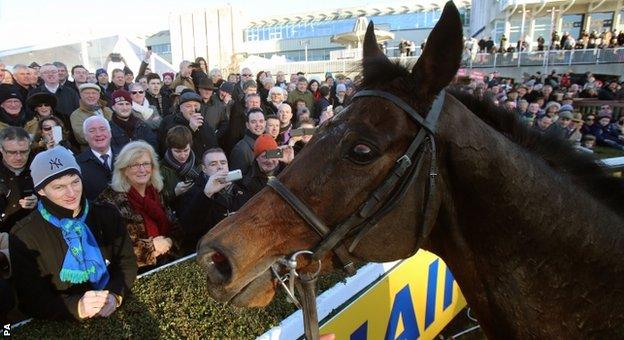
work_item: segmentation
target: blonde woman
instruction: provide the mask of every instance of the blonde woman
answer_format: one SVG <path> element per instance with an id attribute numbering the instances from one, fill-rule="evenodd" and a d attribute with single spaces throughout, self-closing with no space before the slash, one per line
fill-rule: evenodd
<path id="1" fill-rule="evenodd" d="M 274 86 L 269 90 L 268 95 L 266 99 L 265 115 L 278 115 L 279 106 L 286 101 L 287 94 L 285 90 L 280 87 Z"/>
<path id="2" fill-rule="evenodd" d="M 157 156 L 152 146 L 143 141 L 133 141 L 124 146 L 115 160 L 111 185 L 98 196 L 98 200 L 111 203 L 119 209 L 130 235 L 139 268 L 143 271 L 151 266 L 164 263 L 171 259 L 172 240 L 169 236 L 172 229 L 172 224 L 167 214 L 159 194 L 163 187 L 163 180 L 161 175 Z"/>

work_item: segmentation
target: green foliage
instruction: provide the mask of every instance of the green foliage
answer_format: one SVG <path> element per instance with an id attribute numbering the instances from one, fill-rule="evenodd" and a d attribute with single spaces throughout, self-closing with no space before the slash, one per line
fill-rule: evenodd
<path id="1" fill-rule="evenodd" d="M 162 338 L 173 339 L 196 338 L 225 338 L 248 339 L 254 338 L 264 333 L 296 310 L 293 305 L 285 302 L 285 295 L 280 293 L 268 307 L 257 309 L 242 309 L 216 302 L 207 295 L 205 275 L 193 259 L 171 267 L 147 277 L 137 280 L 133 288 L 133 295 L 126 298 L 121 308 L 108 318 L 96 318 L 82 322 L 58 322 L 35 320 L 11 332 L 18 338 L 38 339 L 53 338 L 107 338 L 142 338 L 147 339 Z M 341 274 L 328 274 L 319 280 L 319 290 L 325 290 L 344 278 Z"/>

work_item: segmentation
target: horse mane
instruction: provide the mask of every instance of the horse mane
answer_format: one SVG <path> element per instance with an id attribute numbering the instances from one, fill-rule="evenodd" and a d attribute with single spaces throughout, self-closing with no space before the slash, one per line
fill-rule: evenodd
<path id="1" fill-rule="evenodd" d="M 590 154 L 580 152 L 571 147 L 568 142 L 551 136 L 542 134 L 532 129 L 521 121 L 517 115 L 502 107 L 495 106 L 492 101 L 480 99 L 473 95 L 451 87 L 447 92 L 456 98 L 481 120 L 519 146 L 544 160 L 549 166 L 559 173 L 568 175 L 574 183 L 611 209 L 620 216 L 624 216 L 624 211 L 621 206 L 624 202 L 624 180 L 607 173 L 599 163 L 597 158 Z"/>
<path id="2" fill-rule="evenodd" d="M 504 108 L 496 106 L 493 102 L 481 99 L 471 94 L 462 91 L 451 85 L 446 91 L 456 98 L 481 120 L 519 146 L 542 159 L 558 173 L 567 175 L 574 183 L 611 209 L 617 214 L 624 217 L 624 210 L 622 206 L 624 202 L 624 180 L 611 175 L 598 163 L 597 158 L 593 155 L 576 151 L 567 142 L 548 135 L 541 134 L 522 123 L 517 115 Z M 412 76 L 409 70 L 398 61 L 393 62 L 385 57 L 364 58 L 362 70 L 363 78 L 357 86 L 358 90 L 368 88 L 387 88 L 391 84 L 400 84 L 402 90 L 410 90 L 406 93 L 416 93 L 415 88 L 418 84 L 411 80 Z"/>

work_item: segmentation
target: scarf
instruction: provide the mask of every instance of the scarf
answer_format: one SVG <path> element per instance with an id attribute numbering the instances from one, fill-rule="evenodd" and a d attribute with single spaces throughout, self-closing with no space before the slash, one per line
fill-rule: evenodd
<path id="1" fill-rule="evenodd" d="M 154 112 L 152 108 L 150 108 L 149 102 L 146 100 L 144 100 L 142 105 L 135 102 L 132 102 L 132 109 L 142 114 L 143 120 L 147 120 L 152 116 L 153 112 Z"/>
<path id="2" fill-rule="evenodd" d="M 89 228 L 85 223 L 89 210 L 89 204 L 85 199 L 84 209 L 81 218 L 64 218 L 60 219 L 50 213 L 43 205 L 41 199 L 38 203 L 37 208 L 41 215 L 47 222 L 60 229 L 64 239 L 68 247 L 64 260 L 60 274 L 61 281 L 76 284 L 90 281 L 95 289 L 100 290 L 106 286 L 110 278 L 103 258 L 96 240 Z"/>
<path id="3" fill-rule="evenodd" d="M 0 121 L 5 123 L 9 125 L 10 126 L 20 127 L 24 127 L 28 119 L 27 113 L 22 109 L 19 114 L 18 116 L 13 116 L 11 115 L 2 108 L 0 108 Z"/>
<path id="4" fill-rule="evenodd" d="M 146 188 L 145 197 L 142 197 L 137 190 L 133 186 L 127 194 L 130 204 L 134 212 L 138 213 L 143 217 L 145 229 L 149 237 L 154 237 L 168 234 L 170 230 L 171 224 L 167 216 L 163 207 L 160 202 L 159 195 L 155 188 L 151 184 Z"/>
<path id="5" fill-rule="evenodd" d="M 167 149 L 167 150 L 164 156 L 165 163 L 175 170 L 178 175 L 184 175 L 189 172 L 189 170 L 193 168 L 195 164 L 195 156 L 193 151 L 191 149 L 188 160 L 183 164 L 177 161 L 173 156 L 171 152 L 171 149 Z"/>
<path id="6" fill-rule="evenodd" d="M 130 114 L 129 118 L 125 121 L 120 118 L 117 114 L 118 113 L 114 113 L 112 117 L 112 121 L 118 126 L 123 129 L 127 137 L 128 136 L 132 141 L 134 134 L 135 128 L 139 121 L 134 115 Z"/>

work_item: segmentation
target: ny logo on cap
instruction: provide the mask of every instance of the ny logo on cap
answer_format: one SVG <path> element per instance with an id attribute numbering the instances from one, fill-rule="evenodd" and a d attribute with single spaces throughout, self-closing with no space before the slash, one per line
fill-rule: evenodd
<path id="1" fill-rule="evenodd" d="M 56 167 L 57 169 L 63 166 L 63 165 L 58 157 L 57 157 L 53 159 L 50 159 L 49 163 L 50 165 L 50 170 L 53 170 L 56 165 Z"/>

